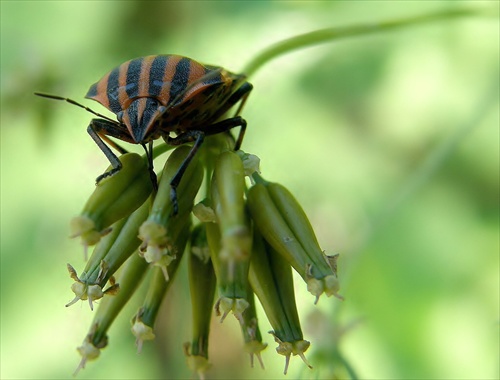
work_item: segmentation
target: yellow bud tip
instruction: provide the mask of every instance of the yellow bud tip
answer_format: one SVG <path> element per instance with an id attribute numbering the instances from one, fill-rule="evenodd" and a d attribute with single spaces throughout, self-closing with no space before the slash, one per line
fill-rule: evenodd
<path id="1" fill-rule="evenodd" d="M 198 355 L 190 355 L 190 343 L 184 343 L 184 353 L 187 358 L 187 365 L 192 371 L 197 373 L 199 379 L 201 380 L 205 379 L 205 373 L 211 368 L 211 364 L 206 357 Z"/>
<path id="2" fill-rule="evenodd" d="M 76 377 L 80 370 L 85 368 L 86 360 L 87 362 L 86 358 L 82 358 L 73 374 L 73 377 Z"/>
<path id="3" fill-rule="evenodd" d="M 298 355 L 308 367 L 312 369 L 313 368 L 307 360 L 304 354 L 310 346 L 310 342 L 306 340 L 300 340 L 292 343 L 292 351 L 293 355 Z"/>
<path id="4" fill-rule="evenodd" d="M 74 293 L 75 294 L 75 298 L 67 304 L 64 306 L 68 307 L 72 305 L 78 301 L 79 300 L 85 300 L 87 299 L 86 286 L 77 278 L 76 277 L 76 282 L 71 285 L 71 289 Z"/>
<path id="5" fill-rule="evenodd" d="M 165 278 L 165 281 L 168 282 L 169 280 L 169 276 L 166 266 L 160 266 L 163 274 Z"/>
<path id="6" fill-rule="evenodd" d="M 258 353 L 251 354 L 251 366 L 253 369 L 253 356 L 256 356 L 259 362 L 262 369 L 264 370 L 265 368 L 260 352 Z"/>
<path id="7" fill-rule="evenodd" d="M 93 301 L 101 299 L 104 293 L 99 285 L 92 285 L 88 286 L 79 280 L 71 285 L 71 289 L 75 294 L 75 298 L 64 306 L 69 307 L 75 303 L 79 300 L 88 300 L 89 302 L 90 309 L 93 310 Z"/>
<path id="8" fill-rule="evenodd" d="M 229 313 L 230 310 L 226 310 L 222 315 L 221 320 L 220 318 L 220 323 L 223 323 L 225 319 Z"/>
<path id="9" fill-rule="evenodd" d="M 248 352 L 250 357 L 250 365 L 252 369 L 254 366 L 254 355 L 258 360 L 262 369 L 266 369 L 265 368 L 261 355 L 261 351 L 263 351 L 266 347 L 267 349 L 267 343 L 263 343 L 259 341 L 255 340 L 251 340 L 253 341 L 246 342 L 244 347 L 246 352 Z"/>
<path id="10" fill-rule="evenodd" d="M 339 282 L 336 276 L 334 275 L 328 275 L 330 276 L 326 276 L 323 280 L 324 281 L 325 293 L 328 297 L 332 296 L 332 295 L 341 300 L 344 300 L 344 297 L 338 294 L 339 288 L 340 290 Z"/>
<path id="11" fill-rule="evenodd" d="M 81 215 L 74 218 L 70 221 L 70 228 L 71 232 L 70 237 L 73 238 L 80 236 L 82 244 L 84 247 L 84 254 L 85 262 L 87 259 L 87 252 L 88 246 L 92 246 L 96 244 L 100 241 L 101 237 L 108 233 L 111 229 L 107 229 L 101 232 L 97 231 L 95 223 L 93 220 L 86 216 Z"/>
<path id="12" fill-rule="evenodd" d="M 310 364 L 307 360 L 304 354 L 304 353 L 300 352 L 302 353 L 298 353 L 299 356 L 308 367 L 308 368 L 313 369 L 312 365 L 310 365 Z"/>
<path id="13" fill-rule="evenodd" d="M 139 338 L 136 338 L 135 345 L 136 343 L 137 350 L 137 354 L 141 354 L 142 350 L 142 345 L 143 347 L 144 340 Z"/>
<path id="14" fill-rule="evenodd" d="M 68 307 L 74 304 L 79 300 L 82 298 L 78 296 L 75 297 L 75 298 L 65 305 L 65 307 Z"/>
<path id="15" fill-rule="evenodd" d="M 70 222 L 70 228 L 71 232 L 70 237 L 73 238 L 81 235 L 85 233 L 96 229 L 95 223 L 93 220 L 86 216 L 78 216 L 73 218 Z"/>
<path id="16" fill-rule="evenodd" d="M 290 354 L 289 354 L 285 356 L 285 362 L 284 375 L 286 375 L 288 370 L 290 359 Z"/>
<path id="17" fill-rule="evenodd" d="M 307 285 L 307 289 L 311 294 L 315 296 L 315 300 L 314 304 L 317 304 L 318 301 L 320 296 L 324 291 L 325 290 L 324 283 L 323 281 L 315 278 L 308 278 L 306 281 Z"/>
<path id="18" fill-rule="evenodd" d="M 215 307 L 216 315 L 219 316 L 222 309 L 222 316 L 220 322 L 221 324 L 225 319 L 231 310 L 235 316 L 241 324 L 243 320 L 242 314 L 246 309 L 250 305 L 245 299 L 241 298 L 236 299 L 227 297 L 222 297 L 216 302 Z"/>
<path id="19" fill-rule="evenodd" d="M 308 362 L 303 353 L 310 347 L 310 342 L 305 340 L 301 340 L 290 342 L 285 342 L 281 340 L 275 335 L 274 331 L 268 332 L 273 335 L 276 343 L 278 343 L 278 347 L 275 348 L 278 354 L 285 356 L 286 360 L 284 374 L 286 375 L 288 370 L 289 362 L 291 354 L 300 356 L 300 357 L 309 368 L 313 368 Z"/>
<path id="20" fill-rule="evenodd" d="M 210 222 L 211 223 L 216 223 L 216 218 L 214 210 L 210 207 L 207 206 L 200 202 L 194 206 L 192 211 L 196 218 L 197 217 L 200 221 L 201 222 L 206 223 Z"/>
<path id="21" fill-rule="evenodd" d="M 249 305 L 248 301 L 242 298 L 238 298 L 237 300 L 236 298 L 235 304 L 233 308 L 233 312 L 241 315 L 248 307 Z"/>
<path id="22" fill-rule="evenodd" d="M 222 311 L 222 316 L 219 323 L 223 323 L 229 312 L 232 310 L 234 301 L 233 299 L 225 297 L 220 297 L 222 298 L 219 298 L 215 305 L 215 311 L 217 316 L 221 316 L 221 309 Z"/>
<path id="23" fill-rule="evenodd" d="M 161 256 L 163 257 L 157 262 L 153 265 L 160 267 L 165 278 L 165 281 L 168 282 L 169 280 L 169 276 L 167 268 L 170 263 L 177 257 L 166 254 L 168 255 Z"/>
<path id="24" fill-rule="evenodd" d="M 75 377 L 80 370 L 80 369 L 84 369 L 87 362 L 88 361 L 94 360 L 98 358 L 100 354 L 100 349 L 96 347 L 91 343 L 89 341 L 85 340 L 82 345 L 83 346 L 78 347 L 77 350 L 80 354 L 82 358 L 80 362 L 73 375 Z"/>
<path id="25" fill-rule="evenodd" d="M 210 249 L 207 247 L 203 247 L 191 246 L 191 253 L 199 259 L 203 264 L 207 264 L 209 262 L 210 258 Z"/>
<path id="26" fill-rule="evenodd" d="M 152 245 L 150 245 L 142 255 L 146 262 L 151 263 L 156 266 L 160 267 L 165 277 L 166 281 L 169 281 L 169 275 L 167 269 L 171 262 L 176 259 L 176 256 L 169 253 L 168 249 Z"/>
<path id="27" fill-rule="evenodd" d="M 206 358 L 205 358 L 201 356 L 189 356 L 187 362 L 188 360 L 188 365 L 192 370 L 196 372 L 197 375 L 200 380 L 204 380 L 206 377 L 205 375 L 211 365 Z"/>
<path id="28" fill-rule="evenodd" d="M 155 337 L 152 327 L 148 326 L 139 320 L 137 318 L 131 329 L 132 333 L 136 338 L 137 353 L 140 354 L 142 350 L 143 343 L 147 340 L 153 340 Z"/>
<path id="29" fill-rule="evenodd" d="M 243 151 L 240 150 L 236 152 L 242 161 L 245 175 L 246 176 L 250 177 L 252 184 L 254 181 L 251 174 L 255 173 L 255 172 L 260 174 L 260 158 L 257 156 L 253 154 L 247 153 Z"/>
<path id="30" fill-rule="evenodd" d="M 153 221 L 145 221 L 139 229 L 139 238 L 149 245 L 163 246 L 167 243 L 166 230 L 164 226 Z"/>

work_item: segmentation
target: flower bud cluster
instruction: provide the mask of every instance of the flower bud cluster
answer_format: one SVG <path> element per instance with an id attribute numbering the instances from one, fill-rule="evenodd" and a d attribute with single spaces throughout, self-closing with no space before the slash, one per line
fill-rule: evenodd
<path id="1" fill-rule="evenodd" d="M 111 324 L 130 298 L 148 271 L 152 271 L 146 297 L 131 320 L 139 353 L 145 341 L 155 339 L 154 327 L 160 306 L 171 285 L 183 256 L 187 255 L 192 312 L 192 340 L 183 345 L 189 367 L 202 378 L 211 365 L 208 356 L 211 318 L 214 313 L 223 322 L 228 315 L 233 314 L 241 327 L 243 346 L 253 367 L 255 356 L 264 369 L 261 353 L 267 346 L 260 331 L 256 305 L 258 299 L 272 328 L 271 334 L 278 345 L 275 351 L 286 357 L 284 374 L 288 369 L 290 356 L 298 356 L 311 368 L 304 355 L 310 344 L 303 336 L 295 300 L 292 270 L 296 271 L 304 280 L 316 304 L 321 294 L 338 296 L 337 256 L 326 256 L 320 248 L 309 220 L 298 202 L 284 186 L 264 180 L 260 175 L 258 157 L 246 153 L 230 151 L 227 135 L 208 136 L 199 152 L 192 157 L 192 147 L 182 146 L 172 151 L 160 173 L 157 191 L 153 187 L 145 158 L 135 154 L 125 154 L 120 157 L 123 169 L 99 182 L 80 215 L 71 222 L 72 236 L 80 237 L 85 247 L 96 245 L 80 276 L 68 263 L 75 298 L 66 306 L 85 299 L 93 310 L 95 300 L 101 299 L 88 333 L 78 351 L 82 357 L 78 370 L 85 367 L 87 362 L 98 357 L 101 349 L 107 346 L 107 333 Z M 177 186 L 177 200 L 172 195 L 172 180 L 180 170 L 186 170 Z M 183 166 L 187 158 L 192 159 L 187 166 Z M 204 199 L 195 204 L 197 197 Z"/>

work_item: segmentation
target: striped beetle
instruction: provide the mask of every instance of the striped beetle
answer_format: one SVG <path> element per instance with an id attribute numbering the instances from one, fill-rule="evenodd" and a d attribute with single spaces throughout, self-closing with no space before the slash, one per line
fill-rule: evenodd
<path id="1" fill-rule="evenodd" d="M 121 169 L 121 163 L 109 146 L 115 149 L 122 154 L 127 151 L 108 137 L 113 137 L 126 142 L 143 146 L 148 159 L 151 178 L 156 190 L 157 186 L 156 174 L 153 169 L 152 142 L 161 137 L 170 145 L 179 145 L 190 142 L 194 143 L 190 153 L 171 180 L 171 195 L 174 206 L 174 213 L 177 213 L 177 196 L 176 189 L 187 167 L 201 145 L 205 136 L 225 132 L 234 127 L 240 127 L 240 132 L 235 145 L 235 150 L 239 150 L 246 127 L 246 121 L 238 115 L 252 88 L 245 76 L 232 73 L 220 67 L 204 65 L 186 57 L 175 55 L 152 55 L 130 60 L 116 67 L 96 83 L 91 86 L 85 97 L 97 101 L 116 115 L 117 121 L 96 112 L 91 109 L 68 98 L 40 93 L 34 93 L 43 97 L 65 101 L 83 108 L 98 117 L 91 120 L 87 131 L 111 163 L 112 169 L 96 178 L 96 183 L 106 177 L 113 175 Z M 219 120 L 226 112 L 241 100 L 236 116 Z M 170 136 L 171 132 L 175 133 L 175 137 Z"/>

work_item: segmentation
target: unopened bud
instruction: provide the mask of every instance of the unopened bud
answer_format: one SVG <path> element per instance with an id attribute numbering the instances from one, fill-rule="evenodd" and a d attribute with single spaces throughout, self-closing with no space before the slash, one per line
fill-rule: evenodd
<path id="1" fill-rule="evenodd" d="M 82 244 L 87 247 L 96 244 L 111 225 L 117 221 L 129 215 L 145 202 L 153 188 L 146 161 L 140 155 L 133 153 L 128 153 L 121 156 L 122 169 L 112 176 L 102 179 L 96 186 L 94 191 L 88 200 L 80 216 L 75 217 L 71 222 L 71 237 L 81 236 Z"/>
<path id="2" fill-rule="evenodd" d="M 311 225 L 302 207 L 288 190 L 281 185 L 265 181 L 260 176 L 253 174 L 257 182 L 248 192 L 248 204 L 254 223 L 269 244 L 290 263 L 306 282 L 308 290 L 315 296 L 315 303 L 317 303 L 319 296 L 324 293 L 328 295 L 337 294 L 338 284 L 334 285 L 330 276 L 337 277 L 336 270 L 332 264 L 332 259 L 327 258 L 320 248 Z M 328 289 L 325 282 L 328 276 Z"/>

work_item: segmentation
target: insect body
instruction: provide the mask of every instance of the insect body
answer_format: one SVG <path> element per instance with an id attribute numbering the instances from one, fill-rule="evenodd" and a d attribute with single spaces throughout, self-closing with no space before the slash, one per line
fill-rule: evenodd
<path id="1" fill-rule="evenodd" d="M 90 87 L 86 97 L 95 100 L 117 115 L 117 122 L 67 98 L 39 93 L 35 95 L 66 101 L 85 109 L 98 117 L 91 120 L 87 131 L 111 163 L 113 169 L 97 177 L 97 182 L 106 177 L 112 175 L 121 169 L 121 164 L 109 145 L 121 153 L 127 152 L 109 137 L 116 138 L 130 143 L 143 145 L 148 158 L 151 177 L 156 187 L 156 176 L 153 170 L 152 144 L 155 139 L 163 138 L 167 144 L 176 145 L 193 142 L 193 148 L 171 181 L 171 194 L 176 213 L 176 189 L 187 167 L 201 145 L 205 136 L 225 132 L 234 127 L 241 127 L 235 147 L 235 151 L 240 148 L 247 122 L 239 116 L 221 119 L 228 110 L 241 100 L 239 112 L 252 88 L 243 75 L 234 74 L 222 68 L 201 64 L 191 59 L 176 55 L 153 55 L 130 60 L 115 68 Z"/>

